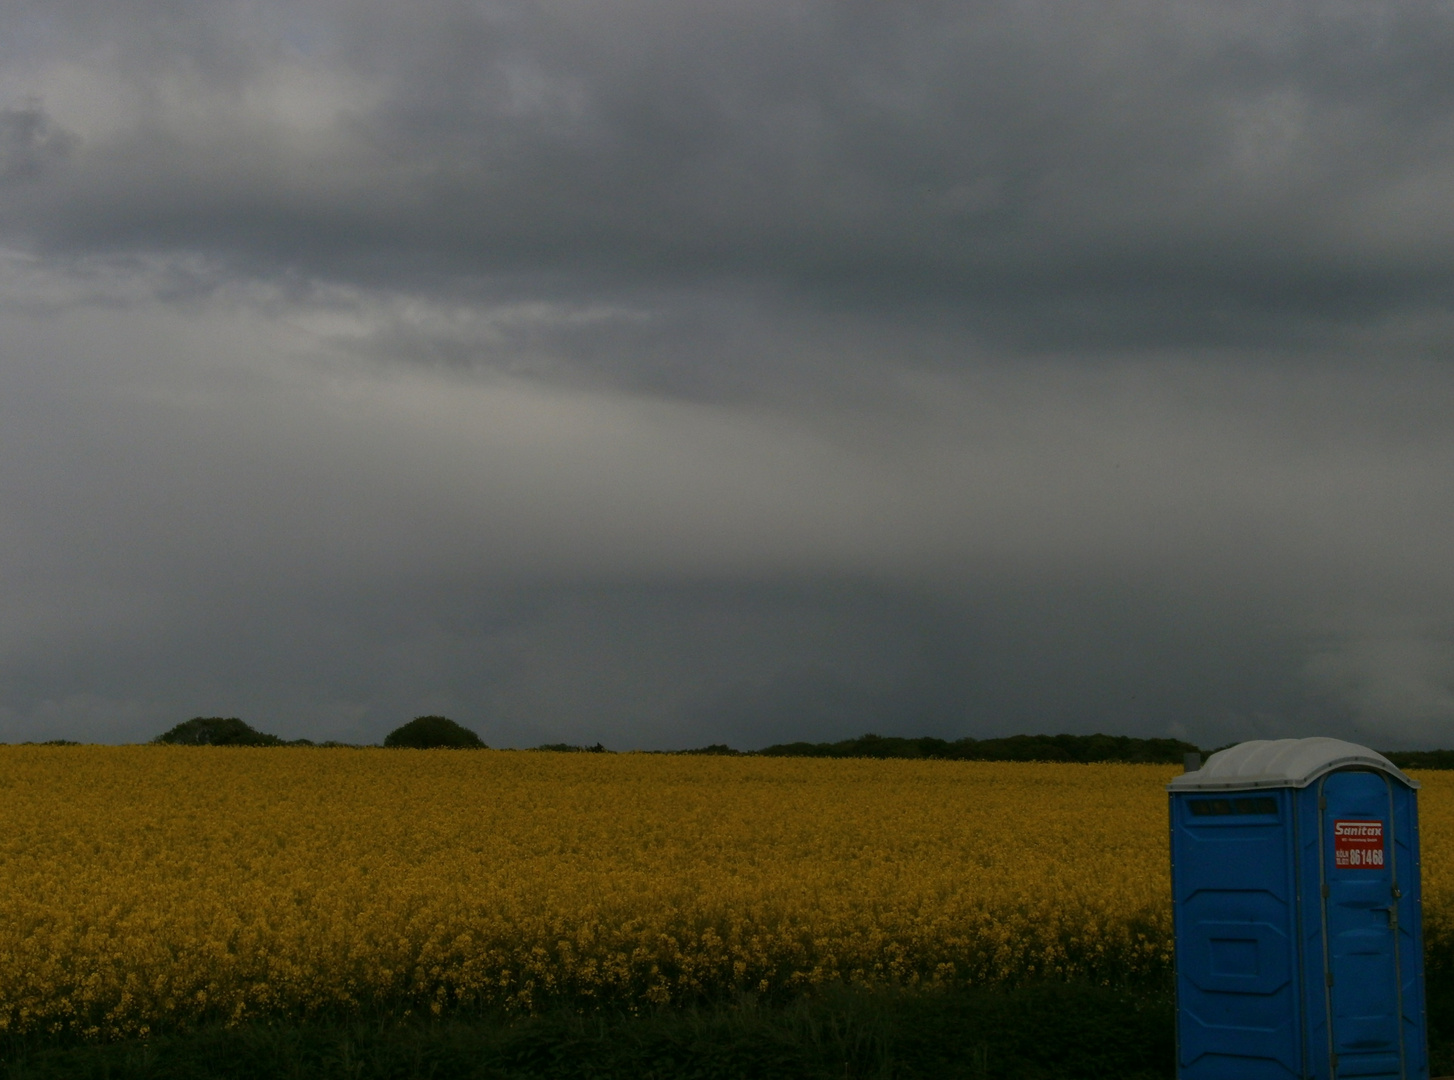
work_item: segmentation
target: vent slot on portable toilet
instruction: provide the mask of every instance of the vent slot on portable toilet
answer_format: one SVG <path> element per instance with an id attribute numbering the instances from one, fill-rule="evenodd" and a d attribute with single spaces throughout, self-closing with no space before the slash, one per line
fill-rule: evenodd
<path id="1" fill-rule="evenodd" d="M 1341 1078 L 1427 1080 L 1416 783 L 1376 752 L 1342 740 L 1314 738 L 1247 742 L 1215 754 L 1201 767 L 1169 783 L 1178 1027 L 1177 1076 L 1183 1080 L 1335 1080 Z"/>

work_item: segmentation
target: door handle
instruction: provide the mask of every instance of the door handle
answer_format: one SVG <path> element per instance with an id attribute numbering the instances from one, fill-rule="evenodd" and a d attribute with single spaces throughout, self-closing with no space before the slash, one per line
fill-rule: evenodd
<path id="1" fill-rule="evenodd" d="M 1397 904 L 1384 907 L 1375 907 L 1370 910 L 1380 910 L 1385 912 L 1388 920 L 1389 929 L 1397 928 Z"/>

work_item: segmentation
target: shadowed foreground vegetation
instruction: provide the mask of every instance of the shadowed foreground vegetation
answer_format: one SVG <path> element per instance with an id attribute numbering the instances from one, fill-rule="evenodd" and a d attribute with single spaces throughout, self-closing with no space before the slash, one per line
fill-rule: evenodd
<path id="1" fill-rule="evenodd" d="M 0 1074 L 8 1080 L 222 1080 L 261 1077 L 378 1080 L 514 1080 L 595 1078 L 599 1080 L 838 1080 L 849 1078 L 1001 1078 L 1019 1080 L 1148 1080 L 1172 1076 L 1173 1041 L 1171 996 L 1162 989 L 1133 991 L 1074 984 L 1047 984 L 1011 990 L 988 988 L 950 992 L 858 991 L 839 988 L 771 1007 L 747 997 L 726 1005 L 666 1009 L 643 1016 L 559 1012 L 527 1019 L 459 1018 L 423 1023 L 391 1022 L 219 1027 L 103 1046 L 49 1046 L 39 1041 L 11 1043 Z"/>
<path id="2" fill-rule="evenodd" d="M 273 1078 L 331 1080 L 843 1080 L 1167 1080 L 1174 1075 L 1174 1005 L 1168 985 L 1134 988 L 1047 983 L 1029 986 L 934 992 L 832 989 L 775 1006 L 744 998 L 730 1004 L 666 1009 L 647 1014 L 557 1012 L 530 1018 L 460 1016 L 433 1021 L 363 1020 L 329 1023 L 216 1026 L 107 1045 L 67 1045 L 37 1037 L 0 1042 L 0 1076 L 7 1080 L 230 1080 Z M 1454 984 L 1439 980 L 1428 987 L 1432 1076 L 1454 1073 Z"/>

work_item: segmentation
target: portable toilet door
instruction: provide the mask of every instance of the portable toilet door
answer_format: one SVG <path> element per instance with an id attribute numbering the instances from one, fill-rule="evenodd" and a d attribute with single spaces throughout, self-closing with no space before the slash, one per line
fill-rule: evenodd
<path id="1" fill-rule="evenodd" d="M 1426 1078 L 1421 923 L 1415 783 L 1399 773 L 1397 778 L 1381 770 L 1342 768 L 1325 774 L 1317 780 L 1318 845 L 1325 1002 L 1330 1060 L 1336 1076 Z"/>
<path id="2" fill-rule="evenodd" d="M 1427 1075 L 1416 783 L 1376 752 L 1339 739 L 1251 741 L 1213 755 L 1202 769 L 1177 778 L 1169 786 L 1177 1001 L 1178 1077 L 1187 1080 L 1386 1078 L 1426 1080 Z"/>

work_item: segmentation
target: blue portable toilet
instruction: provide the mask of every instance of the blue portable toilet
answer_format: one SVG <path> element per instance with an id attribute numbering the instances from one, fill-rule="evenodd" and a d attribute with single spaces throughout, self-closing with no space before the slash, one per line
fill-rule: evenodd
<path id="1" fill-rule="evenodd" d="M 1200 770 L 1186 773 L 1169 783 L 1177 1014 L 1177 1075 L 1180 1080 L 1337 1080 L 1341 1078 L 1428 1079 L 1416 783 L 1380 754 L 1356 744 L 1329 738 L 1248 741 L 1213 755 Z"/>

